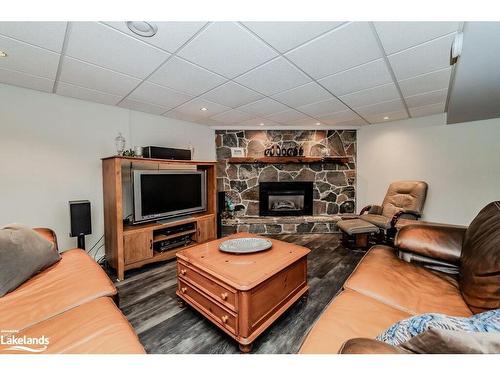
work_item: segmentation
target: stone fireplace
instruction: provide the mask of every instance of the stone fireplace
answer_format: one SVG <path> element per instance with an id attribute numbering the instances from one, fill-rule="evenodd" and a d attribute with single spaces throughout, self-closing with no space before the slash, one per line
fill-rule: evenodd
<path id="1" fill-rule="evenodd" d="M 305 182 L 289 181 L 287 182 L 263 182 L 259 183 L 259 216 L 299 216 L 312 215 L 313 211 L 313 181 Z"/>
<path id="2" fill-rule="evenodd" d="M 331 232 L 337 231 L 336 223 L 342 215 L 352 214 L 355 209 L 356 155 L 356 130 L 244 130 L 216 130 L 216 148 L 218 165 L 217 172 L 218 191 L 224 191 L 236 206 L 235 219 L 226 219 L 223 223 L 224 232 L 248 231 L 260 233 Z M 264 151 L 271 146 L 282 148 L 303 147 L 305 157 L 322 157 L 327 152 L 334 157 L 345 157 L 347 162 L 337 162 L 323 161 L 311 163 L 279 163 L 259 163 L 259 159 L 264 157 Z M 262 191 L 268 183 L 274 188 L 274 183 L 289 183 L 305 183 L 312 185 L 312 207 L 296 215 L 293 206 L 302 204 L 301 198 L 286 199 L 277 193 L 274 197 L 261 199 Z M 238 163 L 230 162 L 232 147 L 244 148 L 245 156 L 257 159 L 252 163 Z M 284 191 L 293 192 L 292 184 Z M 272 204 L 276 207 L 273 213 L 264 211 L 273 211 Z"/>

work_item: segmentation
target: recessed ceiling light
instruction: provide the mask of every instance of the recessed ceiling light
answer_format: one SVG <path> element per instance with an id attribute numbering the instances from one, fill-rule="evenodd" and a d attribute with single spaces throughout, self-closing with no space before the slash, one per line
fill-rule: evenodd
<path id="1" fill-rule="evenodd" d="M 0 50 L 0 57 L 7 57 L 8 56 L 6 52 Z"/>
<path id="2" fill-rule="evenodd" d="M 322 124 L 320 122 L 316 122 L 316 126 L 317 124 L 318 126 Z"/>
<path id="3" fill-rule="evenodd" d="M 390 118 L 387 116 L 386 116 L 382 119 L 387 120 Z"/>
<path id="4" fill-rule="evenodd" d="M 199 110 L 203 111 L 207 111 L 207 108 L 203 107 Z"/>
<path id="5" fill-rule="evenodd" d="M 263 126 L 264 126 L 264 123 L 261 123 L 258 125 Z"/>
<path id="6" fill-rule="evenodd" d="M 131 31 L 135 34 L 144 37 L 150 37 L 154 36 L 157 32 L 158 31 L 158 27 L 154 23 L 142 21 L 127 21 L 126 24 L 130 31 Z"/>

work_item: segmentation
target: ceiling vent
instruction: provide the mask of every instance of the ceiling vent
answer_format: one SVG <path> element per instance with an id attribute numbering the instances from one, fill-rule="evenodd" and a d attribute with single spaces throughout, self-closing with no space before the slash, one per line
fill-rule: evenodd
<path id="1" fill-rule="evenodd" d="M 154 23 L 143 21 L 127 21 L 126 24 L 129 29 L 135 34 L 144 37 L 150 37 L 154 36 L 157 32 L 158 31 L 158 27 Z"/>

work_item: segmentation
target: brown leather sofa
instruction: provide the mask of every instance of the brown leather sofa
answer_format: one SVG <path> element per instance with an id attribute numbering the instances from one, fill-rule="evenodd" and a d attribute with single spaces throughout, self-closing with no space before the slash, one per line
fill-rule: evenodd
<path id="1" fill-rule="evenodd" d="M 10 334 L 19 337 L 35 337 L 45 336 L 50 340 L 44 353 L 101 354 L 122 354 L 144 353 L 144 349 L 132 327 L 111 299 L 117 292 L 115 286 L 95 261 L 82 249 L 72 249 L 62 253 L 60 261 L 30 279 L 13 291 L 0 298 L 0 329 L 5 335 Z M 36 227 L 36 231 L 57 245 L 55 233 L 49 229 Z M 31 353 L 21 350 L 8 349 L 12 345 L 0 345 L 0 353 L 6 354 Z"/>
<path id="2" fill-rule="evenodd" d="M 500 308 L 500 202 L 492 202 L 482 210 L 467 228 L 434 224 L 418 223 L 402 227 L 395 238 L 395 247 L 409 252 L 455 264 L 460 272 L 457 277 L 409 263 L 399 258 L 397 250 L 388 246 L 376 245 L 369 250 L 345 283 L 343 289 L 325 310 L 310 331 L 301 348 L 300 353 L 367 353 L 398 352 L 372 340 L 394 323 L 411 316 L 426 313 L 438 313 L 465 317 L 487 310 Z"/>

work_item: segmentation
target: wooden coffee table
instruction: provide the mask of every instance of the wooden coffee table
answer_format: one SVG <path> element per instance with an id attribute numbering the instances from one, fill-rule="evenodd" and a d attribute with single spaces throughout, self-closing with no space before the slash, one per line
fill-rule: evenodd
<path id="1" fill-rule="evenodd" d="M 246 237 L 259 237 L 248 233 L 239 233 L 177 252 L 177 264 L 178 286 L 176 293 L 181 300 L 197 310 L 217 326 L 237 341 L 242 352 L 249 352 L 252 348 L 252 342 L 294 303 L 308 292 L 307 277 L 307 256 L 310 250 L 304 247 L 277 240 L 271 240 L 273 244 L 272 248 L 266 251 L 250 254 L 230 254 L 222 252 L 218 249 L 220 242 L 231 238 Z"/>

